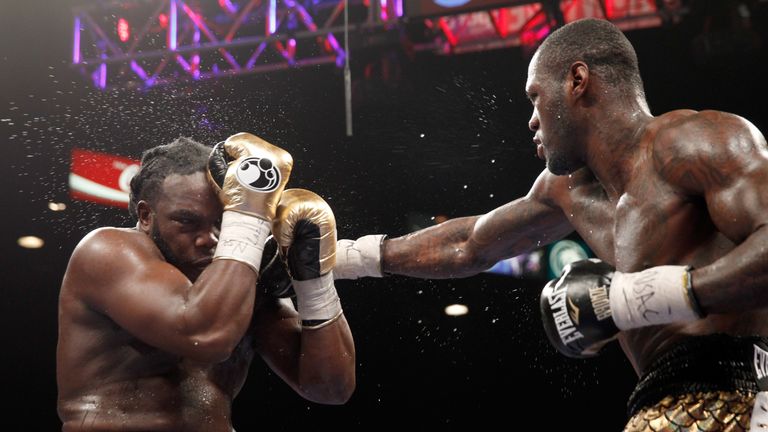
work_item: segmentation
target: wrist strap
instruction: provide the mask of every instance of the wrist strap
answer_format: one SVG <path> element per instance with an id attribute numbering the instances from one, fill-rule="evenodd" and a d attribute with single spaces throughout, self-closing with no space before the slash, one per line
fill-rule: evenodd
<path id="1" fill-rule="evenodd" d="M 338 314 L 334 317 L 330 319 L 326 320 L 301 320 L 302 329 L 309 330 L 316 330 L 327 326 L 335 322 L 343 315 L 343 311 L 340 310 Z"/>
<path id="2" fill-rule="evenodd" d="M 382 245 L 385 235 L 367 235 L 354 240 L 343 239 L 337 242 L 336 253 L 336 262 L 333 272 L 335 279 L 356 279 L 362 277 L 382 277 L 381 260 L 381 253 Z"/>
<path id="3" fill-rule="evenodd" d="M 332 271 L 318 278 L 302 281 L 294 280 L 292 281 L 296 295 L 296 299 L 299 315 L 303 323 L 308 321 L 308 325 L 315 327 L 335 318 L 338 318 L 342 311 L 340 300 L 335 289 Z"/>
<path id="4" fill-rule="evenodd" d="M 221 231 L 213 259 L 228 259 L 242 262 L 250 266 L 258 274 L 265 242 L 270 233 L 270 223 L 263 219 L 235 211 L 224 211 L 222 218 Z"/>
<path id="5" fill-rule="evenodd" d="M 689 269 L 685 266 L 656 266 L 640 272 L 630 273 L 615 272 L 611 284 L 609 298 L 614 321 L 620 330 L 624 330 L 653 325 L 692 321 L 702 318 L 692 292 Z"/>

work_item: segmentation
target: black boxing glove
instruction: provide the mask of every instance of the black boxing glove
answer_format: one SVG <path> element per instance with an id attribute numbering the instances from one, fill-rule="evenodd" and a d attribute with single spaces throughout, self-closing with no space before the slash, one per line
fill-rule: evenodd
<path id="1" fill-rule="evenodd" d="M 584 358 L 596 355 L 600 348 L 620 333 L 612 318 L 608 294 L 614 271 L 611 266 L 603 262 L 595 262 L 586 260 L 573 263 L 565 267 L 560 277 L 549 281 L 541 293 L 540 306 L 545 331 L 551 343 L 564 355 L 575 358 Z"/>
<path id="2" fill-rule="evenodd" d="M 257 286 L 260 291 L 270 296 L 280 298 L 285 298 L 294 297 L 295 293 L 290 276 L 284 262 L 280 256 L 277 242 L 273 236 L 269 236 L 266 241 L 262 255 Z"/>
<path id="3" fill-rule="evenodd" d="M 602 346 L 614 339 L 621 331 L 645 326 L 698 320 L 702 315 L 691 286 L 689 268 L 685 266 L 656 266 L 640 272 L 624 273 L 616 271 L 608 264 L 596 259 L 590 259 L 573 263 L 565 267 L 560 277 L 549 282 L 541 293 L 540 305 L 545 331 L 551 343 L 563 354 L 570 357 L 583 358 L 597 355 Z"/>

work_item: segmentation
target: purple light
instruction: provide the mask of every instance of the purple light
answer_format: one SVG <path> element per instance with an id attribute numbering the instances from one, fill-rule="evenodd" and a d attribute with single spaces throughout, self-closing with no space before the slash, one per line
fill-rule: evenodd
<path id="1" fill-rule="evenodd" d="M 333 34 L 330 33 L 327 35 L 327 39 L 332 48 L 335 50 L 340 57 L 343 57 L 345 54 L 344 50 L 340 47 L 340 45 L 337 40 Z"/>
<path id="2" fill-rule="evenodd" d="M 276 0 L 270 0 L 269 5 L 268 12 L 268 16 L 269 34 L 274 34 L 276 30 L 276 11 L 277 7 L 276 4 Z"/>
<path id="3" fill-rule="evenodd" d="M 97 86 L 102 89 L 106 88 L 107 67 L 106 63 L 101 63 L 99 67 L 99 73 L 98 82 Z"/>
<path id="4" fill-rule="evenodd" d="M 168 35 L 168 41 L 169 49 L 173 51 L 177 50 L 177 7 L 176 0 L 171 0 L 170 5 Z"/>
<path id="5" fill-rule="evenodd" d="M 234 6 L 230 0 L 219 0 L 218 3 L 221 8 L 230 13 L 233 14 L 237 12 L 237 8 L 235 5 Z"/>
<path id="6" fill-rule="evenodd" d="M 135 61 L 131 61 L 131 68 L 140 78 L 146 82 L 148 78 L 147 74 L 146 73 L 142 67 L 134 60 Z"/>
<path id="7" fill-rule="evenodd" d="M 192 58 L 192 67 L 193 67 L 192 71 L 193 79 L 197 80 L 200 79 L 200 71 L 199 67 L 200 61 L 200 57 L 198 54 L 194 54 Z"/>
<path id="8" fill-rule="evenodd" d="M 178 64 L 188 73 L 190 73 L 191 69 L 189 64 L 182 56 L 177 54 L 176 57 L 175 55 Z"/>
<path id="9" fill-rule="evenodd" d="M 73 64 L 79 64 L 81 59 L 80 54 L 80 27 L 81 25 L 79 16 L 76 16 L 74 23 L 74 33 L 73 56 Z"/>
<path id="10" fill-rule="evenodd" d="M 396 17 L 400 18 L 401 17 L 403 16 L 403 0 L 394 0 Z"/>
<path id="11" fill-rule="evenodd" d="M 252 69 L 260 56 L 263 52 L 267 45 L 266 42 L 261 42 L 260 44 L 253 54 L 249 59 L 245 66 L 246 69 Z"/>

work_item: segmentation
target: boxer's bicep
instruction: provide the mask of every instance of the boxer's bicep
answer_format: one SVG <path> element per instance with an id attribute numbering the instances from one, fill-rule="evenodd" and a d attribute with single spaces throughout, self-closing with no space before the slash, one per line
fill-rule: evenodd
<path id="1" fill-rule="evenodd" d="M 490 261 L 496 261 L 532 251 L 540 247 L 565 237 L 573 231 L 572 226 L 563 212 L 558 208 L 551 207 L 530 196 L 517 199 L 484 215 L 477 221 L 472 238 L 476 248 Z"/>
<path id="2" fill-rule="evenodd" d="M 768 162 L 762 169 L 757 171 L 751 169 L 741 171 L 741 176 L 725 187 L 711 188 L 705 192 L 705 196 L 709 213 L 716 227 L 731 240 L 737 244 L 741 243 L 753 233 L 768 224 L 768 189 L 764 186 L 768 184 Z"/>
<path id="3" fill-rule="evenodd" d="M 559 188 L 549 173 L 544 171 L 536 181 L 527 195 L 504 205 L 480 217 L 475 225 L 471 239 L 472 244 L 487 261 L 492 262 L 534 250 L 539 247 L 563 238 L 570 234 L 574 229 L 563 211 L 554 202 Z"/>
<path id="4" fill-rule="evenodd" d="M 693 270 L 691 274 L 693 287 L 700 306 L 707 313 L 733 313 L 768 306 L 768 292 L 764 288 L 768 282 L 768 272 L 765 265 L 768 255 L 765 245 L 768 241 L 768 182 L 768 154 L 765 138 L 753 125 L 738 116 L 706 111 L 700 120 L 682 131 L 682 138 L 670 143 L 656 160 L 664 163 L 657 165 L 665 179 L 686 194 L 704 198 L 708 214 L 717 229 L 737 245 L 712 263 Z"/>
<path id="5" fill-rule="evenodd" d="M 753 125 L 745 121 L 745 125 L 735 128 L 726 144 L 721 150 L 721 156 L 717 163 L 702 168 L 719 174 L 706 176 L 719 181 L 704 182 L 704 194 L 711 217 L 718 229 L 736 243 L 741 243 L 750 235 L 768 223 L 768 151 L 765 138 Z"/>
<path id="6" fill-rule="evenodd" d="M 226 260 L 214 261 L 206 271 L 211 273 L 204 278 L 209 282 L 201 282 L 203 275 L 197 281 L 206 286 L 198 289 L 176 268 L 164 260 L 156 250 L 119 233 L 106 231 L 97 234 L 79 246 L 72 259 L 73 273 L 77 275 L 77 290 L 82 301 L 93 310 L 108 317 L 118 326 L 142 342 L 169 353 L 202 362 L 217 362 L 227 358 L 242 335 L 239 326 L 245 327 L 251 315 L 244 316 L 228 304 L 233 302 L 228 294 L 238 290 L 235 285 L 238 271 L 253 274 L 248 268 L 233 269 L 238 263 Z M 247 307 L 247 302 L 236 300 L 237 304 Z"/>
<path id="7" fill-rule="evenodd" d="M 179 353 L 183 352 L 181 345 L 187 343 L 183 338 L 186 334 L 182 312 L 185 305 L 185 293 L 191 284 L 177 269 L 160 259 L 149 256 L 140 249 L 114 241 L 115 239 L 105 238 L 95 240 L 85 248 L 78 251 L 74 259 L 80 262 L 82 285 L 80 289 L 83 299 L 91 308 L 113 320 L 119 326 L 145 343 L 170 352 Z"/>
<path id="8" fill-rule="evenodd" d="M 768 222 L 768 190 L 765 186 L 768 179 L 768 152 L 765 139 L 756 127 L 743 118 L 730 114 L 707 111 L 698 114 L 693 120 L 679 127 L 664 132 L 657 141 L 654 157 L 657 170 L 666 181 L 681 189 L 683 193 L 704 198 L 711 218 L 718 230 L 736 243 L 741 243 L 753 232 Z"/>

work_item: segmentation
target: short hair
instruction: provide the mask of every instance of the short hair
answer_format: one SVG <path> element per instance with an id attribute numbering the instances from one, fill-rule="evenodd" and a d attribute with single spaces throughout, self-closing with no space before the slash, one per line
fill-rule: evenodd
<path id="1" fill-rule="evenodd" d="M 131 180 L 130 185 L 129 214 L 134 218 L 138 218 L 136 206 L 140 200 L 151 201 L 156 198 L 166 177 L 173 174 L 187 175 L 206 170 L 208 158 L 211 152 L 212 148 L 186 137 L 180 137 L 170 143 L 158 146 L 145 150 L 142 154 L 140 169 Z"/>
<path id="2" fill-rule="evenodd" d="M 613 24 L 604 20 L 590 18 L 572 22 L 560 28 L 547 37 L 539 48 L 539 62 L 544 68 L 545 73 L 550 74 L 559 80 L 563 79 L 566 75 L 570 66 L 576 61 L 583 61 L 589 66 L 590 71 L 601 77 L 607 84 L 616 87 L 630 84 L 643 93 L 643 86 L 639 71 L 637 55 L 632 45 L 622 32 Z"/>

